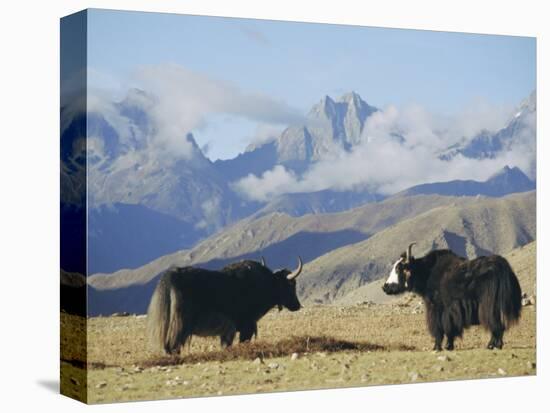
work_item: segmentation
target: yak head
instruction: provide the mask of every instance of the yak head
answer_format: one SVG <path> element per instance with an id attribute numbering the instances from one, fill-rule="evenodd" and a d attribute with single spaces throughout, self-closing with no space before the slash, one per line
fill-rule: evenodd
<path id="1" fill-rule="evenodd" d="M 276 280 L 278 300 L 277 304 L 280 310 L 284 307 L 291 311 L 296 311 L 300 309 L 301 305 L 298 299 L 296 291 L 296 279 L 301 273 L 303 266 L 302 260 L 298 256 L 298 266 L 296 270 L 292 271 L 285 269 L 276 270 L 273 274 L 274 274 Z M 265 262 L 261 263 L 265 266 Z"/>
<path id="2" fill-rule="evenodd" d="M 411 277 L 412 273 L 412 266 L 414 262 L 414 258 L 412 255 L 412 247 L 417 243 L 411 243 L 408 248 L 394 264 L 390 273 L 382 288 L 385 293 L 389 295 L 399 294 L 412 289 Z"/>

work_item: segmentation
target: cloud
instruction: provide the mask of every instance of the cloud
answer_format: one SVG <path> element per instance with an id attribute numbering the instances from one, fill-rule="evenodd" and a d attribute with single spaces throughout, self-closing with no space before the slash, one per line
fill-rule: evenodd
<path id="1" fill-rule="evenodd" d="M 235 190 L 251 200 L 262 201 L 267 201 L 274 196 L 284 193 L 291 192 L 296 192 L 300 184 L 298 178 L 290 171 L 281 165 L 276 165 L 274 168 L 265 172 L 259 177 L 253 174 L 247 176 L 234 183 L 233 188 Z"/>
<path id="2" fill-rule="evenodd" d="M 84 112 L 100 114 L 117 133 L 120 146 L 129 149 L 153 152 L 160 159 L 191 159 L 197 152 L 194 143 L 186 137 L 188 133 L 206 127 L 216 115 L 227 115 L 243 118 L 258 124 L 258 136 L 265 134 L 267 130 L 282 129 L 282 125 L 304 122 L 302 113 L 283 102 L 259 93 L 246 92 L 230 82 L 212 78 L 179 65 L 171 64 L 159 65 L 143 66 L 137 69 L 132 79 L 125 84 L 117 83 L 114 78 L 102 74 L 96 70 L 90 69 L 91 84 L 87 95 L 83 95 L 76 99 L 73 89 L 67 90 L 67 97 L 61 122 L 62 131 L 66 130 L 76 116 Z M 120 110 L 121 103 L 143 111 L 147 119 L 148 130 L 140 130 L 135 119 Z"/>
<path id="3" fill-rule="evenodd" d="M 450 117 L 451 128 L 454 134 L 458 136 L 470 137 L 484 130 L 492 131 L 496 131 L 502 127 L 506 122 L 510 120 L 510 114 L 514 111 L 514 107 L 507 105 L 495 105 L 482 98 L 477 98 L 464 107 L 461 111 L 451 118 Z"/>
<path id="4" fill-rule="evenodd" d="M 183 138 L 186 133 L 205 126 L 208 121 L 208 116 L 215 114 L 227 114 L 245 118 L 249 120 L 270 124 L 288 124 L 303 121 L 303 117 L 300 113 L 283 102 L 258 93 L 249 93 L 242 90 L 232 83 L 212 78 L 179 65 L 168 64 L 142 67 L 135 73 L 136 84 L 154 98 L 154 103 L 149 111 L 156 126 L 156 143 L 170 152 L 183 156 L 190 156 L 192 149 Z"/>
<path id="5" fill-rule="evenodd" d="M 273 197 L 284 193 L 313 192 L 327 189 L 340 190 L 356 190 L 360 188 L 384 194 L 392 194 L 417 184 L 462 179 L 484 180 L 506 165 L 517 166 L 527 173 L 532 170 L 536 159 L 533 139 L 527 137 L 519 139 L 509 148 L 499 154 L 496 158 L 479 160 L 458 155 L 449 161 L 441 160 L 438 155 L 451 145 L 462 140 L 467 132 L 471 135 L 490 127 L 495 130 L 505 125 L 504 116 L 490 111 L 465 111 L 453 118 L 433 115 L 420 106 L 413 105 L 400 109 L 392 105 L 370 116 L 364 127 L 361 143 L 349 151 L 337 150 L 314 164 L 301 177 L 279 165 L 260 176 L 250 175 L 233 184 L 234 189 L 251 200 L 267 201 Z"/>
<path id="6" fill-rule="evenodd" d="M 248 138 L 249 145 L 246 150 L 251 150 L 260 146 L 266 143 L 276 140 L 281 134 L 284 131 L 285 127 L 278 125 L 269 124 L 261 123 L 256 126 L 253 136 Z"/>

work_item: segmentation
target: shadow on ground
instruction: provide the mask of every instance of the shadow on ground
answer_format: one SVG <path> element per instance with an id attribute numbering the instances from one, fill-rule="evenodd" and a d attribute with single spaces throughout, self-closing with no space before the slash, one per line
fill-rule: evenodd
<path id="1" fill-rule="evenodd" d="M 142 367 L 147 367 L 173 365 L 185 363 L 192 363 L 214 361 L 218 361 L 222 362 L 236 360 L 249 360 L 289 356 L 295 353 L 310 353 L 321 352 L 332 353 L 344 351 L 380 351 L 393 350 L 410 351 L 416 348 L 408 346 L 402 345 L 395 348 L 391 348 L 374 343 L 349 341 L 336 339 L 331 337 L 321 336 L 313 337 L 305 336 L 290 338 L 274 343 L 259 341 L 235 345 L 227 349 L 223 350 L 203 352 L 187 354 L 182 356 L 164 356 L 152 358 L 142 363 Z"/>

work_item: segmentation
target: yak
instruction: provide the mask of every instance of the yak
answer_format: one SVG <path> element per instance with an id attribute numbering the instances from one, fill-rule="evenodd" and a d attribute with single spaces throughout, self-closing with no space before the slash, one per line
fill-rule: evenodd
<path id="1" fill-rule="evenodd" d="M 287 269 L 272 271 L 264 264 L 249 260 L 231 264 L 218 271 L 192 267 L 170 268 L 162 274 L 152 296 L 147 315 L 148 323 L 148 332 L 153 345 L 169 354 L 179 353 L 180 349 L 193 335 L 204 336 L 219 336 L 222 347 L 231 346 L 238 331 L 240 342 L 249 341 L 257 332 L 257 322 L 271 309 L 275 307 L 296 311 L 300 309 L 301 305 L 296 294 L 296 278 L 301 273 L 303 264 L 298 256 L 298 267 L 294 272 Z"/>
<path id="2" fill-rule="evenodd" d="M 481 325 L 492 334 L 487 349 L 502 349 L 504 331 L 519 320 L 521 313 L 521 288 L 516 276 L 506 259 L 498 255 L 484 256 L 469 260 L 457 255 L 450 250 L 435 250 L 420 258 L 415 258 L 412 254 L 412 248 L 415 243 L 411 243 L 408 248 L 394 264 L 390 274 L 382 288 L 386 294 L 399 294 L 407 291 L 411 291 L 421 296 L 425 304 L 428 329 L 435 341 L 434 350 L 441 351 L 444 335 L 447 339 L 445 349 L 453 350 L 455 337 L 462 337 L 463 330 L 472 325 Z"/>

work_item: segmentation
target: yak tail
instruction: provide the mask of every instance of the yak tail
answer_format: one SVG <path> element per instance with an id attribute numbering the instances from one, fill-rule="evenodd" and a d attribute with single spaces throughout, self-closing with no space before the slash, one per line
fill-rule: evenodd
<path id="1" fill-rule="evenodd" d="M 181 294 L 175 287 L 170 273 L 169 272 L 162 275 L 152 296 L 147 315 L 147 329 L 150 341 L 154 349 L 158 351 L 163 351 L 170 354 L 179 351 L 181 345 L 185 344 L 186 337 L 183 333 L 184 325 L 183 326 L 182 298 Z"/>
<path id="2" fill-rule="evenodd" d="M 497 330 L 501 327 L 505 329 L 516 323 L 520 319 L 522 309 L 521 300 L 521 288 L 517 277 L 506 260 L 502 259 L 502 261 L 498 262 L 492 275 L 489 279 L 480 304 L 480 318 L 482 323 L 491 330 L 494 328 Z"/>
<path id="3" fill-rule="evenodd" d="M 522 307 L 521 301 L 522 294 L 520 285 L 516 275 L 510 267 L 506 275 L 501 281 L 497 299 L 498 305 L 501 310 L 501 318 L 503 319 L 505 327 L 515 324 L 520 319 Z"/>

